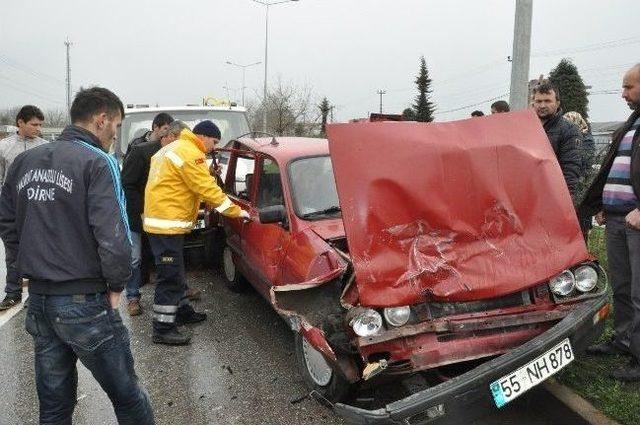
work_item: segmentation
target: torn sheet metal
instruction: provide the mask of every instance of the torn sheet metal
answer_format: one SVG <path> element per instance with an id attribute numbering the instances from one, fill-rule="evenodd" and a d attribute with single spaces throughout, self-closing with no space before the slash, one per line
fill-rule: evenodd
<path id="1" fill-rule="evenodd" d="M 496 297 L 521 290 L 548 279 L 565 269 L 589 258 L 562 173 L 539 120 L 531 110 L 447 123 L 424 123 L 394 122 L 338 124 L 328 126 L 328 138 L 346 234 L 355 271 L 360 303 L 367 306 L 407 305 L 427 300 L 465 301 Z"/>

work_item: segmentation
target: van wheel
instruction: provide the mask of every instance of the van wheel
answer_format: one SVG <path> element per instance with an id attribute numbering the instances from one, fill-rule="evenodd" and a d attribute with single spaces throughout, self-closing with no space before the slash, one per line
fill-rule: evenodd
<path id="1" fill-rule="evenodd" d="M 238 293 L 245 292 L 247 288 L 247 281 L 238 271 L 235 265 L 233 252 L 229 246 L 225 246 L 222 257 L 224 277 L 227 288 L 234 292 Z"/>
<path id="2" fill-rule="evenodd" d="M 295 337 L 296 359 L 301 373 L 308 388 L 316 391 L 325 398 L 331 402 L 337 402 L 343 400 L 350 393 L 352 386 L 346 379 L 327 362 L 320 352 L 315 349 L 306 339 L 302 334 L 296 332 Z"/>

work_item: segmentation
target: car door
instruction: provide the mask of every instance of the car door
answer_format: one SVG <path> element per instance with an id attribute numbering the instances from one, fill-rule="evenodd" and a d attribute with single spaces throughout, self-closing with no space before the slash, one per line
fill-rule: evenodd
<path id="1" fill-rule="evenodd" d="M 272 206 L 282 205 L 286 207 L 280 168 L 273 158 L 260 156 L 257 164 L 256 191 L 255 202 L 252 203 L 250 211 L 253 220 L 245 224 L 242 231 L 242 244 L 246 257 L 258 279 L 259 291 L 268 296 L 271 286 L 279 284 L 282 277 L 281 266 L 286 250 L 291 238 L 287 223 L 277 223 L 263 224 L 258 220 L 259 209 Z"/>
<path id="2" fill-rule="evenodd" d="M 234 150 L 229 159 L 224 185 L 225 191 L 232 201 L 246 211 L 250 211 L 255 208 L 253 206 L 255 192 L 253 175 L 255 174 L 256 158 L 254 153 L 246 146 L 236 141 L 233 146 Z M 247 223 L 242 220 L 236 219 L 224 219 L 224 225 L 227 238 L 227 243 L 237 255 L 236 256 L 239 262 L 238 266 L 245 276 L 248 264 L 243 243 L 243 234 Z"/>

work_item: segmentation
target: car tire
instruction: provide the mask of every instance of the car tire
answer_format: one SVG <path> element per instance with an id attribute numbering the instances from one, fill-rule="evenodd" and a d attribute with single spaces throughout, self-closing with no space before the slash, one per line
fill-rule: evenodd
<path id="1" fill-rule="evenodd" d="M 244 292 L 248 289 L 248 284 L 246 280 L 237 269 L 234 258 L 234 254 L 231 248 L 227 245 L 224 249 L 222 255 L 222 265 L 224 280 L 227 288 L 233 292 L 240 293 Z"/>
<path id="2" fill-rule="evenodd" d="M 295 340 L 296 360 L 300 371 L 308 388 L 317 392 L 323 397 L 333 403 L 343 400 L 350 394 L 353 387 L 343 376 L 340 372 L 336 371 L 306 339 L 301 333 L 295 333 Z"/>

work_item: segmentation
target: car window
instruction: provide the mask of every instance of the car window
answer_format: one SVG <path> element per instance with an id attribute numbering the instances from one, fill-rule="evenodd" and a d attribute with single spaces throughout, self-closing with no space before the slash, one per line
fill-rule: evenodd
<path id="1" fill-rule="evenodd" d="M 238 156 L 236 160 L 235 173 L 235 179 L 232 187 L 232 191 L 234 195 L 241 199 L 250 200 L 250 191 L 253 181 L 255 158 Z"/>
<path id="2" fill-rule="evenodd" d="M 292 162 L 289 167 L 289 178 L 293 199 L 294 209 L 299 217 L 310 220 L 341 217 L 341 215 L 331 160 L 329 156 L 319 156 L 299 159 Z"/>
<path id="3" fill-rule="evenodd" d="M 280 170 L 276 162 L 270 158 L 264 158 L 260 168 L 260 176 L 258 184 L 258 191 L 256 204 L 258 208 L 280 205 L 284 205 L 284 201 L 282 185 L 280 176 Z"/>

